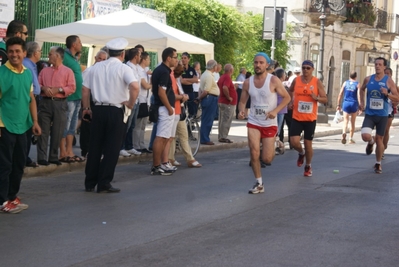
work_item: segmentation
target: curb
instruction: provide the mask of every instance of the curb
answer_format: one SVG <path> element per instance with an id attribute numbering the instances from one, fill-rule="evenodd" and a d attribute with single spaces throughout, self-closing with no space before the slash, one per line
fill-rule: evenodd
<path id="1" fill-rule="evenodd" d="M 54 165 L 44 166 L 40 166 L 36 168 L 25 168 L 23 178 L 44 177 L 46 176 L 62 174 L 67 172 L 84 171 L 86 165 L 85 162 L 80 163 L 76 162 L 77 163 L 64 163 L 59 166 Z M 232 143 L 215 143 L 215 145 L 200 145 L 199 153 L 203 152 L 207 152 L 239 148 L 243 148 L 248 146 L 248 141 L 247 140 L 243 141 L 239 141 Z M 136 163 L 143 161 L 152 161 L 152 154 L 143 154 L 138 156 L 133 155 L 129 157 L 119 157 L 118 163 L 117 165 Z M 324 137 L 334 135 L 338 135 L 342 133 L 342 129 L 335 129 L 327 131 L 320 132 L 316 132 L 314 136 L 316 138 Z M 397 122 L 393 122 L 391 126 L 399 126 L 399 121 Z M 355 132 L 361 131 L 361 126 L 355 128 Z M 181 152 L 176 153 L 181 155 Z"/>

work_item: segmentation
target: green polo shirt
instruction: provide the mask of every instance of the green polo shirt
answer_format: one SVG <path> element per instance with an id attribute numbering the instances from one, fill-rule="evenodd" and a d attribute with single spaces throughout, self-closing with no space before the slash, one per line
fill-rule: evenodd
<path id="1" fill-rule="evenodd" d="M 8 62 L 0 67 L 0 127 L 5 127 L 10 132 L 16 134 L 22 134 L 32 127 L 32 119 L 29 108 L 31 100 L 30 93 L 33 89 L 32 84 L 33 80 L 31 72 L 24 67 L 22 71 L 18 72 L 9 62 Z"/>
<path id="2" fill-rule="evenodd" d="M 80 64 L 76 61 L 75 57 L 72 56 L 68 50 L 65 50 L 63 62 L 64 65 L 72 70 L 74 74 L 76 85 L 76 91 L 71 95 L 67 97 L 67 100 L 70 101 L 77 100 L 81 100 L 82 96 L 82 87 L 83 81 L 81 68 Z"/>

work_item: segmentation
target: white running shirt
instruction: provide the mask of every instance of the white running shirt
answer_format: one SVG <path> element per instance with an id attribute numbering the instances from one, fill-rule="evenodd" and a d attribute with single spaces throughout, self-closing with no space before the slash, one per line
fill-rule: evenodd
<path id="1" fill-rule="evenodd" d="M 262 127 L 277 126 L 277 117 L 273 119 L 266 119 L 267 113 L 273 110 L 277 107 L 277 93 L 270 91 L 270 82 L 273 75 L 268 73 L 265 82 L 261 88 L 256 88 L 254 84 L 254 76 L 249 77 L 249 93 L 251 100 L 250 112 L 248 118 L 248 123 Z"/>

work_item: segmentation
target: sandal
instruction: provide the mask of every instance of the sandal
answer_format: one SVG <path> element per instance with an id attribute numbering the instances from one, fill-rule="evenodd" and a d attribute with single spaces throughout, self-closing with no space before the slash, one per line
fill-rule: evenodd
<path id="1" fill-rule="evenodd" d="M 68 157 L 64 157 L 58 160 L 61 162 L 66 163 L 71 163 L 75 162 L 75 159 L 72 157 L 66 156 Z"/>
<path id="2" fill-rule="evenodd" d="M 70 158 L 74 161 L 72 162 L 84 162 L 85 160 L 85 159 L 80 157 L 76 155 Z"/>
<path id="3" fill-rule="evenodd" d="M 221 138 L 220 140 L 219 138 L 219 142 L 224 143 L 232 143 L 234 142 L 229 139 L 225 138 Z"/>
<path id="4" fill-rule="evenodd" d="M 203 166 L 197 161 L 195 160 L 191 160 L 193 161 L 189 161 L 187 164 L 189 168 L 198 168 Z"/>

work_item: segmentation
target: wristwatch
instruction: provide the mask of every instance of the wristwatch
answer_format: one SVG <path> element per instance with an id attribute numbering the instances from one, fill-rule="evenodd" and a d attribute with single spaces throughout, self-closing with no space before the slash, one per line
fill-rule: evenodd
<path id="1" fill-rule="evenodd" d="M 64 91 L 62 88 L 58 88 L 58 92 L 61 93 L 65 92 Z"/>

